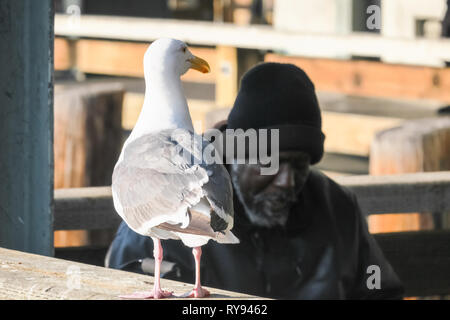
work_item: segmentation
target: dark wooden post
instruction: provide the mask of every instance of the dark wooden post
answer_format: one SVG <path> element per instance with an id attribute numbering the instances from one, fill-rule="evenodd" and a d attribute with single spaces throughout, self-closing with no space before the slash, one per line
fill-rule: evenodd
<path id="1" fill-rule="evenodd" d="M 45 255 L 53 255 L 53 217 L 52 213 L 53 199 L 53 44 L 54 33 L 53 28 L 54 13 L 52 0 L 1 0 L 0 5 L 0 181 L 0 246 Z"/>

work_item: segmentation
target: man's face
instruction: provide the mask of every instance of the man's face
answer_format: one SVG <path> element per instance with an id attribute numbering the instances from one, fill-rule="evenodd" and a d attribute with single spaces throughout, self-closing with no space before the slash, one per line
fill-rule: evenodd
<path id="1" fill-rule="evenodd" d="M 290 210 L 293 205 L 298 199 L 298 197 L 307 179 L 309 171 L 310 159 L 308 154 L 298 151 L 286 151 L 280 153 L 279 172 L 273 175 L 260 175 L 261 170 L 260 164 L 237 164 L 231 165 L 230 173 L 236 193 L 243 204 L 248 217 L 252 223 L 259 226 L 270 227 L 278 225 L 284 226 L 288 218 Z"/>

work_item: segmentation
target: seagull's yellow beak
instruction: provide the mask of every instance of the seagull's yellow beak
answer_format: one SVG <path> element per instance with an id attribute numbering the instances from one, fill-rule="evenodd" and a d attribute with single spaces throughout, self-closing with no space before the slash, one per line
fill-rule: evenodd
<path id="1" fill-rule="evenodd" d="M 190 68 L 197 70 L 203 73 L 209 73 L 210 71 L 210 67 L 208 63 L 203 59 L 196 56 L 192 57 L 194 58 L 189 59 L 190 64 L 191 62 L 191 66 Z"/>

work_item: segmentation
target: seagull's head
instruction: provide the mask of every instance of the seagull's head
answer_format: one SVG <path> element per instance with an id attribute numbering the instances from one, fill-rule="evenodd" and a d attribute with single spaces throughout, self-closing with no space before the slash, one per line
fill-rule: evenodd
<path id="1" fill-rule="evenodd" d="M 161 38 L 152 43 L 147 50 L 144 56 L 144 69 L 145 77 L 153 73 L 173 74 L 177 76 L 180 76 L 187 72 L 191 68 L 199 71 L 203 73 L 207 73 L 210 72 L 209 64 L 204 60 L 192 54 L 185 43 L 179 40 L 166 38 Z"/>

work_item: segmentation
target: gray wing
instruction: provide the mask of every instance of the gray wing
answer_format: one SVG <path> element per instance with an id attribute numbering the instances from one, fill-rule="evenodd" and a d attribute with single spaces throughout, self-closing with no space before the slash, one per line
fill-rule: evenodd
<path id="1" fill-rule="evenodd" d="M 116 165 L 113 175 L 112 188 L 114 203 L 117 211 L 132 229 L 141 234 L 148 235 L 152 227 L 164 225 L 178 226 L 187 232 L 191 217 L 187 209 L 194 207 L 204 196 L 213 208 L 211 216 L 211 226 L 216 232 L 224 226 L 232 225 L 233 208 L 232 201 L 232 190 L 229 175 L 225 168 L 219 164 L 208 164 L 202 161 L 202 147 L 210 143 L 189 132 L 173 130 L 166 130 L 159 132 L 145 135 L 127 144 L 124 148 L 121 159 Z"/>
<path id="2" fill-rule="evenodd" d="M 233 194 L 231 180 L 228 172 L 223 165 L 215 163 L 210 164 L 202 163 L 202 167 L 204 167 L 207 172 L 208 176 L 212 177 L 208 181 L 203 187 L 203 190 L 208 201 L 213 209 L 211 213 L 211 226 L 214 231 L 221 231 L 227 229 L 231 229 L 233 225 L 233 218 L 234 214 L 233 205 Z M 210 145 L 208 141 L 204 140 L 203 145 L 205 146 Z"/>

